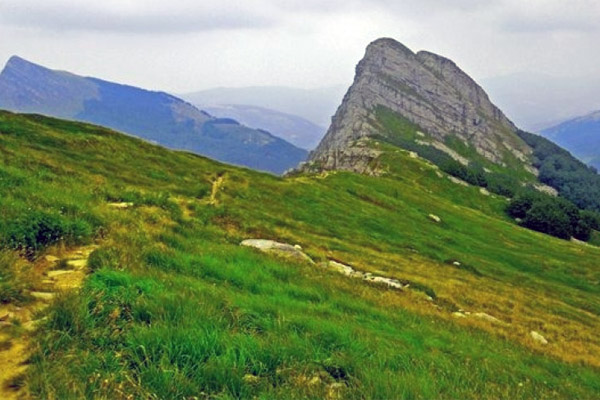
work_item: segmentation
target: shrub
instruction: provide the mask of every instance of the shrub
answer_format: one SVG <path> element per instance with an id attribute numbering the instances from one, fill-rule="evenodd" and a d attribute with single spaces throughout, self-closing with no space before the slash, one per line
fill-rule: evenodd
<path id="1" fill-rule="evenodd" d="M 118 269 L 120 264 L 120 254 L 119 250 L 115 248 L 110 247 L 108 248 L 100 248 L 93 251 L 90 255 L 88 261 L 88 265 L 89 269 L 93 272 L 105 268 L 114 269 Z"/>
<path id="2" fill-rule="evenodd" d="M 93 230 L 89 223 L 81 219 L 69 219 L 59 214 L 52 213 L 41 211 L 33 211 L 14 219 L 5 226 L 4 239 L 4 244 L 10 248 L 21 251 L 30 258 L 34 256 L 36 252 L 56 242 L 63 240 L 69 243 L 81 243 L 93 235 Z"/>
<path id="3" fill-rule="evenodd" d="M 562 210 L 558 203 L 545 201 L 541 201 L 533 204 L 531 208 L 527 212 L 522 225 L 528 228 L 534 230 L 564 239 L 570 239 L 573 233 L 573 226 L 568 214 Z"/>
<path id="4" fill-rule="evenodd" d="M 598 215 L 595 213 L 587 211 L 580 212 L 580 217 L 576 226 L 574 230 L 574 237 L 579 240 L 585 241 L 589 241 L 591 238 L 593 228 L 597 230 L 598 219 Z"/>
<path id="5" fill-rule="evenodd" d="M 581 211 L 573 204 L 569 201 L 563 198 L 550 196 L 536 191 L 532 189 L 526 189 L 512 199 L 511 203 L 507 206 L 506 210 L 507 214 L 514 218 L 519 218 L 523 220 L 522 225 L 528 228 L 544 233 L 564 239 L 568 239 L 572 236 L 580 240 L 588 241 L 591 236 L 591 232 L 594 226 L 600 221 L 597 214 L 589 211 Z"/>
<path id="6" fill-rule="evenodd" d="M 510 202 L 506 209 L 507 212 L 511 217 L 516 218 L 524 219 L 528 211 L 532 208 L 533 204 L 542 200 L 543 195 L 534 191 L 530 189 L 522 192 L 514 198 Z"/>
<path id="7" fill-rule="evenodd" d="M 28 279 L 25 278 L 22 270 L 17 267 L 17 259 L 14 255 L 7 251 L 0 251 L 0 303 L 5 303 L 15 301 L 20 301 L 25 299 L 24 293 Z"/>

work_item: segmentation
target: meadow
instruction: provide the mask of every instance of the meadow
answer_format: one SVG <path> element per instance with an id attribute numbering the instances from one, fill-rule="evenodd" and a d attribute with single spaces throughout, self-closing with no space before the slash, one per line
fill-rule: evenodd
<path id="1" fill-rule="evenodd" d="M 42 279 L 44 256 L 93 242 L 99 246 L 89 258 L 89 275 L 80 291 L 65 292 L 39 316 L 45 318 L 31 338 L 31 354 L 24 378 L 33 397 L 48 399 L 144 399 L 315 398 L 344 399 L 383 398 L 540 399 L 562 398 L 595 399 L 600 391 L 600 247 L 566 241 L 521 228 L 505 214 L 506 197 L 482 193 L 478 187 L 458 185 L 430 163 L 389 144 L 378 143 L 386 173 L 377 178 L 339 172 L 281 178 L 223 164 L 188 153 L 171 151 L 103 128 L 37 116 L 0 112 L 0 292 L 3 302 L 28 303 L 28 289 Z M 295 262 L 239 246 L 241 240 L 258 237 L 299 245 L 317 264 Z M 398 291 L 348 278 L 320 266 L 329 259 L 408 283 L 408 289 Z M 458 311 L 492 315 L 496 320 L 455 316 Z M 543 346 L 529 336 L 532 330 L 542 333 L 549 343 Z M 17 326 L 9 328 L 12 335 L 29 335 Z M 113 207 L 118 202 L 133 203 L 129 208 Z M 439 216 L 441 223 L 431 221 L 430 214 Z"/>

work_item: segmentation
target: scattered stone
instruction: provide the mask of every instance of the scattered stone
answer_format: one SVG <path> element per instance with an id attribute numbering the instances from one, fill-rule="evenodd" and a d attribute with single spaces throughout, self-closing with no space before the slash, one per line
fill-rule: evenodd
<path id="1" fill-rule="evenodd" d="M 430 214 L 429 213 L 428 218 L 431 220 L 437 223 L 440 223 L 441 222 L 441 218 L 436 215 L 432 214 Z"/>
<path id="2" fill-rule="evenodd" d="M 501 324 L 505 324 L 504 322 L 495 317 L 483 312 L 477 312 L 472 314 L 475 317 L 486 321 L 492 323 Z"/>
<path id="3" fill-rule="evenodd" d="M 356 271 L 351 267 L 347 265 L 331 260 L 330 260 L 328 264 L 328 267 L 346 276 L 356 277 Z"/>
<path id="4" fill-rule="evenodd" d="M 71 267 L 76 269 L 85 268 L 87 265 L 87 259 L 74 259 L 76 260 L 71 260 L 67 261 L 67 265 Z"/>
<path id="5" fill-rule="evenodd" d="M 327 386 L 327 392 L 326 399 L 331 400 L 340 400 L 343 398 L 341 393 L 343 390 L 345 386 L 343 383 L 336 382 Z"/>
<path id="6" fill-rule="evenodd" d="M 55 293 L 47 292 L 39 292 L 34 291 L 30 292 L 30 294 L 33 298 L 44 301 L 50 301 L 55 297 Z"/>
<path id="7" fill-rule="evenodd" d="M 69 274 L 74 272 L 74 270 L 52 270 L 54 271 L 49 271 L 47 272 L 47 276 L 50 278 L 54 278 L 65 274 Z M 52 282 L 51 280 L 50 282 Z"/>
<path id="8" fill-rule="evenodd" d="M 59 258 L 55 256 L 51 255 L 47 255 L 43 258 L 48 262 L 51 263 L 55 263 L 59 261 Z"/>
<path id="9" fill-rule="evenodd" d="M 454 183 L 463 186 L 468 187 L 469 185 L 468 183 L 460 179 L 450 175 L 448 175 L 448 179 Z"/>
<path id="10" fill-rule="evenodd" d="M 466 318 L 466 315 L 464 313 L 457 311 L 458 312 L 453 312 L 452 315 L 453 317 L 460 318 Z"/>
<path id="11" fill-rule="evenodd" d="M 487 189 L 483 188 L 480 188 L 479 190 L 482 195 L 489 196 L 490 194 L 490 193 Z"/>
<path id="12" fill-rule="evenodd" d="M 373 277 L 369 277 L 367 280 L 377 284 L 384 284 L 390 287 L 402 290 L 405 287 L 399 281 L 394 279 L 381 277 L 382 276 L 375 276 Z"/>
<path id="13" fill-rule="evenodd" d="M 414 159 L 418 158 L 418 154 L 415 152 L 410 151 L 409 153 L 409 157 Z"/>
<path id="14" fill-rule="evenodd" d="M 535 331 L 531 331 L 530 334 L 530 335 L 534 341 L 538 343 L 543 345 L 547 345 L 548 343 L 547 339 L 539 333 Z"/>
<path id="15" fill-rule="evenodd" d="M 8 312 L 1 316 L 0 317 L 0 322 L 3 322 L 8 321 L 14 317 L 14 314 L 10 312 Z"/>
<path id="16" fill-rule="evenodd" d="M 135 204 L 131 202 L 117 202 L 115 203 L 110 203 L 108 204 L 109 206 L 110 207 L 118 209 L 126 209 L 131 207 Z"/>
<path id="17" fill-rule="evenodd" d="M 534 186 L 534 188 L 540 192 L 551 195 L 551 196 L 556 197 L 558 196 L 558 191 L 554 188 L 548 185 L 540 183 L 536 183 L 532 186 Z"/>
<path id="18" fill-rule="evenodd" d="M 425 137 L 426 136 L 423 132 L 419 131 L 416 131 L 416 135 L 421 137 Z"/>
<path id="19" fill-rule="evenodd" d="M 21 326 L 26 330 L 26 331 L 31 332 L 35 330 L 41 323 L 47 320 L 47 317 L 44 317 L 39 319 L 26 322 Z"/>
<path id="20" fill-rule="evenodd" d="M 260 379 L 260 378 L 254 375 L 251 374 L 247 374 L 243 377 L 243 381 L 246 383 L 254 385 L 255 384 L 259 383 Z"/>
<path id="21" fill-rule="evenodd" d="M 455 266 L 459 267 L 460 265 L 461 267 L 461 263 L 458 261 L 454 261 L 452 264 Z"/>
<path id="22" fill-rule="evenodd" d="M 443 178 L 444 176 L 444 174 L 438 170 L 435 171 L 436 175 L 440 178 Z"/>
<path id="23" fill-rule="evenodd" d="M 309 262 L 314 265 L 314 261 L 307 255 L 296 247 L 289 244 L 277 242 L 272 240 L 258 239 L 248 239 L 241 242 L 239 245 L 256 248 L 264 252 L 271 253 L 301 261 Z"/>
<path id="24" fill-rule="evenodd" d="M 387 286 L 393 288 L 401 290 L 405 289 L 409 285 L 404 285 L 396 279 L 379 276 L 373 274 L 369 272 L 365 272 L 357 271 L 352 267 L 336 261 L 330 260 L 326 266 L 337 272 L 349 277 L 362 279 L 369 282 L 376 284 L 382 284 Z"/>

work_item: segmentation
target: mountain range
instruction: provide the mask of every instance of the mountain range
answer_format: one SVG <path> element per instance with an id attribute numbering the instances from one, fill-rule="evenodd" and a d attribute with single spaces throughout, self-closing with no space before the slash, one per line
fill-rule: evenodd
<path id="1" fill-rule="evenodd" d="M 67 72 L 51 70 L 15 56 L 10 59 L 0 75 L 0 108 L 12 111 L 43 114 L 63 118 L 94 123 L 143 138 L 170 148 L 190 151 L 225 162 L 280 174 L 296 165 L 306 157 L 307 152 L 265 131 L 249 128 L 232 119 L 217 118 L 176 97 L 163 92 L 156 92 L 88 77 L 83 77 Z"/>
<path id="2" fill-rule="evenodd" d="M 301 117 L 319 126 L 328 127 L 331 122 L 331 118 L 340 102 L 347 87 L 342 84 L 312 89 L 305 89 L 281 86 L 221 87 L 208 89 L 180 95 L 182 98 L 193 104 L 202 106 L 235 105 L 243 105 L 259 107 Z"/>
<path id="3" fill-rule="evenodd" d="M 568 150 L 584 162 L 589 164 L 600 170 L 600 110 L 586 115 L 565 121 L 555 126 L 542 130 L 540 134 Z"/>
<path id="4" fill-rule="evenodd" d="M 563 121 L 587 114 L 591 110 L 600 109 L 600 100 L 597 94 L 600 90 L 600 79 L 594 76 L 582 77 L 565 77 L 548 75 L 540 72 L 526 72 L 486 78 L 481 83 L 495 103 L 506 112 L 517 125 L 526 130 L 537 132 L 558 124 Z"/>
<path id="5" fill-rule="evenodd" d="M 308 150 L 314 149 L 322 138 L 327 129 L 318 125 L 302 117 L 262 107 L 250 105 L 230 104 L 225 105 L 198 105 L 198 107 L 220 118 L 232 118 L 247 126 L 252 128 L 266 130 L 298 147 Z"/>

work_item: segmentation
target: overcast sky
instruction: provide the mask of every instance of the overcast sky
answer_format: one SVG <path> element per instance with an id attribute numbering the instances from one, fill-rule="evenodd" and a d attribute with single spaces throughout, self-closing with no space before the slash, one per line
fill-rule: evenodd
<path id="1" fill-rule="evenodd" d="M 600 56 L 600 0 L 331 0 L 327 1 L 307 0 L 101 0 L 0 0 L 0 64 L 14 54 L 49 67 L 134 85 L 178 93 L 218 86 L 282 85 L 308 88 L 350 83 L 357 63 L 369 42 L 379 37 L 393 37 L 416 51 L 426 49 L 451 58 L 477 79 L 521 72 L 536 72 L 560 76 L 591 76 L 599 74 Z"/>

